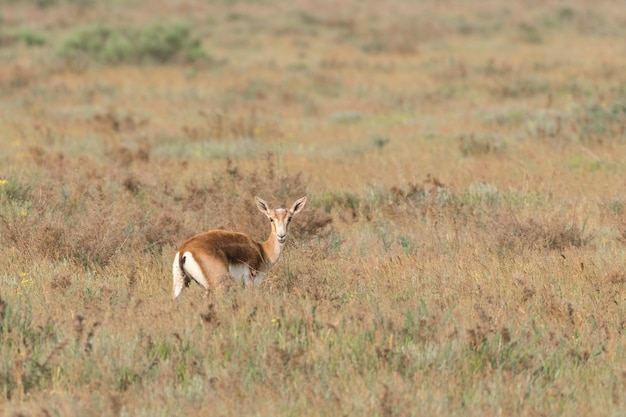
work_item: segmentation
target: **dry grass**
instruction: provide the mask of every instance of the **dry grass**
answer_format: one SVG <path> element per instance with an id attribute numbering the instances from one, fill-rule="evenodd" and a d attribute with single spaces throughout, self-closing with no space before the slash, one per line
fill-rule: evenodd
<path id="1" fill-rule="evenodd" d="M 625 208 L 626 100 L 623 4 L 615 1 L 528 4 L 524 2 L 376 2 L 134 2 L 129 5 L 92 1 L 19 1 L 8 2 L 0 13 L 0 255 L 4 266 L 0 274 L 0 410 L 4 416 L 161 415 L 445 415 L 600 416 L 625 414 L 626 406 L 626 271 L 626 213 Z M 278 206 L 306 194 L 310 203 L 294 223 L 285 255 L 259 289 L 233 288 L 221 299 L 208 298 L 194 285 L 175 303 L 170 300 L 172 255 L 182 240 L 205 229 L 226 228 L 265 238 L 269 228 L 252 203 L 255 194 Z M 156 27 L 169 35 L 139 42 Z"/>

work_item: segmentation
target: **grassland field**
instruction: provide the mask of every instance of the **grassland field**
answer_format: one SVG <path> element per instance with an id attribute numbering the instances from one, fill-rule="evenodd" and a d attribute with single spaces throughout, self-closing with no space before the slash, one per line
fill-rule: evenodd
<path id="1" fill-rule="evenodd" d="M 0 0 L 0 414 L 8 416 L 626 416 L 626 3 L 618 0 L 573 1 L 420 0 L 348 1 Z M 270 226 L 254 205 L 255 194 L 277 207 L 307 195 L 307 207 L 294 220 L 285 252 L 259 288 L 234 287 L 221 297 L 209 296 L 193 284 L 174 302 L 171 298 L 171 264 L 178 245 L 195 233 L 220 228 L 245 232 L 255 239 L 266 239 Z"/>

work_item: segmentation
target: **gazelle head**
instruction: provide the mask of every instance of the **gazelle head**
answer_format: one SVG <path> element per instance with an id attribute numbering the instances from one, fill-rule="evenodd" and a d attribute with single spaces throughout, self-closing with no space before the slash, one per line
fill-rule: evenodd
<path id="1" fill-rule="evenodd" d="M 286 242 L 289 225 L 294 215 L 301 211 L 306 202 L 306 197 L 302 197 L 295 202 L 289 210 L 284 209 L 284 208 L 270 209 L 267 203 L 259 197 L 255 197 L 255 199 L 258 209 L 268 217 L 270 221 L 272 229 L 272 236 L 275 236 L 278 242 L 282 245 Z"/>

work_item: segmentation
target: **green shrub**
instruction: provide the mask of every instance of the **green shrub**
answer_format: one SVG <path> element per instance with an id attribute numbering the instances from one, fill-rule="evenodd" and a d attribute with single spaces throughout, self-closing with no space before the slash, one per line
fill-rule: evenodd
<path id="1" fill-rule="evenodd" d="M 626 103 L 617 101 L 609 104 L 602 104 L 594 103 L 586 106 L 579 111 L 574 117 L 575 124 L 580 135 L 580 139 L 584 142 L 602 142 L 606 137 L 620 139 L 626 138 Z"/>
<path id="2" fill-rule="evenodd" d="M 182 23 L 174 22 L 168 24 L 157 23 L 141 28 L 117 27 L 102 25 L 83 27 L 70 34 L 62 43 L 60 55 L 69 59 L 85 58 L 108 64 L 138 63 L 196 62 L 208 59 L 208 55 L 202 47 L 201 41 L 198 37 L 194 36 L 190 27 Z"/>
<path id="3" fill-rule="evenodd" d="M 44 35 L 27 27 L 22 27 L 15 32 L 14 37 L 21 42 L 28 46 L 40 46 L 45 45 L 46 41 Z"/>
<path id="4" fill-rule="evenodd" d="M 29 47 L 46 45 L 45 36 L 39 32 L 35 31 L 28 27 L 25 26 L 15 30 L 0 30 L 0 46 L 3 46 L 21 43 Z M 1 16 L 0 18 L 0 24 L 1 22 Z"/>

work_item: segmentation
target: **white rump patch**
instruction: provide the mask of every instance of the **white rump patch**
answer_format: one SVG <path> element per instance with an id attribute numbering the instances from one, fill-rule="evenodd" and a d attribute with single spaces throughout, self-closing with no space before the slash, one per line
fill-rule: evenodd
<path id="1" fill-rule="evenodd" d="M 205 276 L 200 266 L 194 258 L 191 252 L 187 251 L 182 255 L 185 259 L 183 266 L 184 271 L 188 276 L 192 278 L 201 285 L 208 291 L 209 287 Z"/>
<path id="2" fill-rule="evenodd" d="M 176 299 L 181 293 L 184 287 L 185 275 L 180 266 L 179 258 L 180 254 L 178 251 L 175 256 L 172 269 L 173 271 L 173 299 Z"/>

